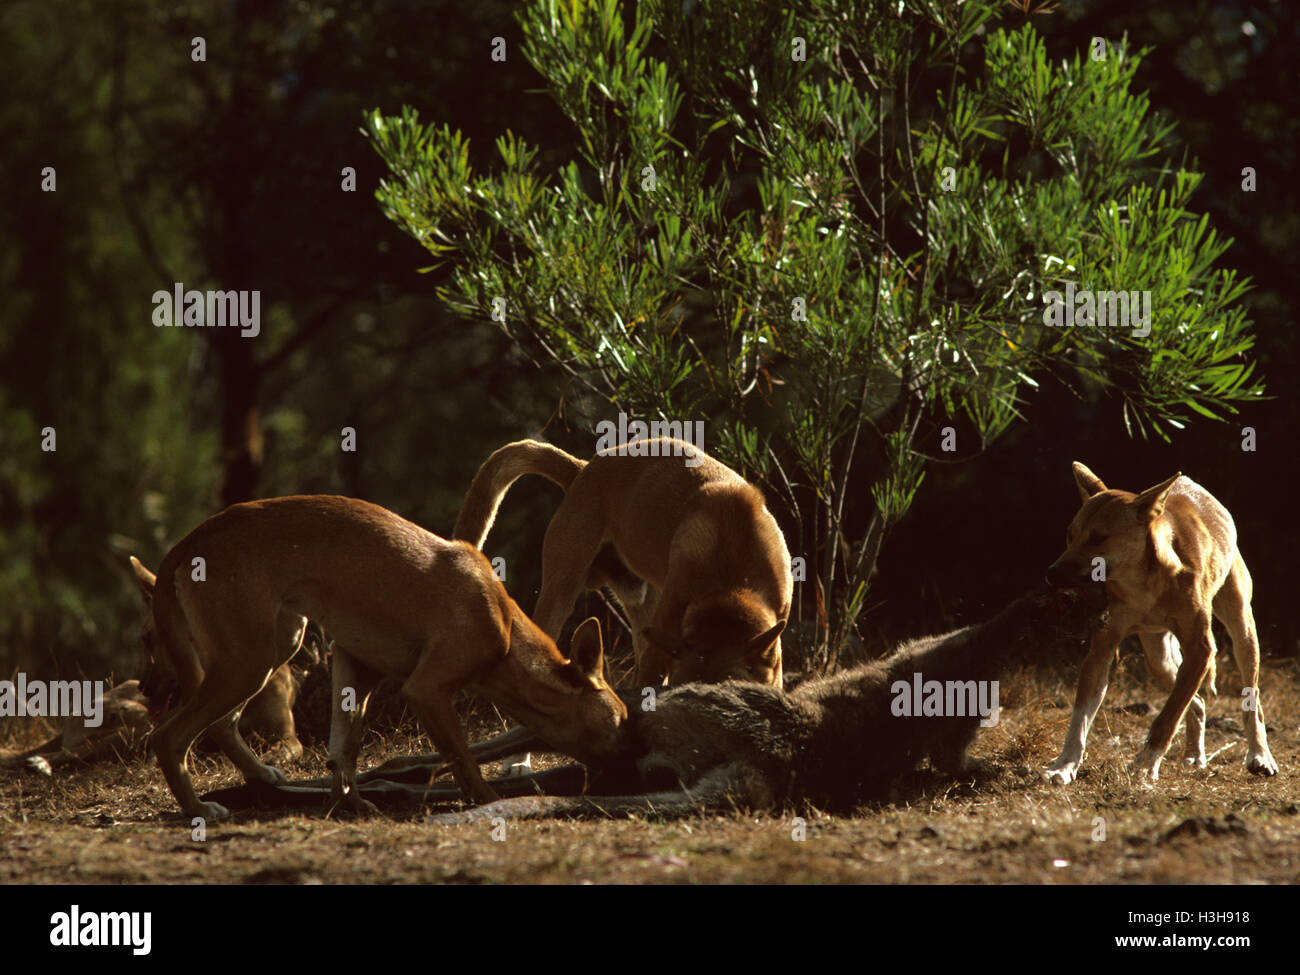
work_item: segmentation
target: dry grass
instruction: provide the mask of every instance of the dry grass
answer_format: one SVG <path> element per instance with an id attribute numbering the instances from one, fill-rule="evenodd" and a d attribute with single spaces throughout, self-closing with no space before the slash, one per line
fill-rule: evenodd
<path id="1" fill-rule="evenodd" d="M 316 815 L 250 812 L 209 828 L 206 841 L 194 842 L 153 762 L 139 757 L 57 772 L 53 778 L 25 772 L 0 772 L 0 883 L 1023 883 L 1032 884 L 1293 882 L 1300 871 L 1300 754 L 1297 742 L 1300 670 L 1294 661 L 1270 663 L 1261 678 L 1271 743 L 1283 772 L 1271 781 L 1247 775 L 1232 667 L 1220 667 L 1221 696 L 1211 703 L 1207 752 L 1227 748 L 1203 771 L 1182 767 L 1178 740 L 1156 788 L 1140 789 L 1126 771 L 1154 716 L 1140 707 L 1164 700 L 1127 655 L 1089 743 L 1088 761 L 1079 782 L 1066 789 L 1048 787 L 1035 774 L 1060 748 L 1073 697 L 1068 675 L 1023 670 L 1004 682 L 1002 721 L 979 737 L 974 752 L 991 760 L 989 773 L 976 782 L 952 782 L 921 771 L 901 786 L 894 801 L 864 808 L 852 819 L 806 814 L 806 841 L 795 841 L 793 817 L 737 814 L 675 821 L 540 822 L 509 825 L 501 842 L 485 826 L 431 827 L 416 812 L 401 819 L 340 822 Z M 418 737 L 403 730 L 370 739 L 362 764 L 425 749 Z M 237 784 L 238 776 L 223 758 L 206 754 L 195 761 L 199 790 Z M 35 737 L 31 721 L 0 726 L 0 743 L 15 748 L 17 735 Z M 324 773 L 324 753 L 311 749 L 291 777 Z M 492 733 L 501 723 L 488 709 L 478 708 L 470 722 L 477 735 Z"/>

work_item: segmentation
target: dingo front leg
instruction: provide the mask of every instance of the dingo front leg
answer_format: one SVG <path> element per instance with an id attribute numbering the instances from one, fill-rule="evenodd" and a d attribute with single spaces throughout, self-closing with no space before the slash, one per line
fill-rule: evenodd
<path id="1" fill-rule="evenodd" d="M 499 797 L 483 778 L 477 762 L 471 753 L 464 729 L 454 709 L 452 688 L 428 685 L 418 680 L 419 668 L 403 686 L 402 695 L 415 712 L 421 724 L 439 752 L 450 761 L 454 776 L 464 795 L 477 805 L 495 801 Z"/>
<path id="2" fill-rule="evenodd" d="M 1145 744 L 1134 761 L 1134 768 L 1147 784 L 1158 781 L 1160 765 L 1179 723 L 1183 718 L 1208 672 L 1214 653 L 1214 644 L 1210 626 L 1210 617 L 1207 613 L 1197 617 L 1190 630 L 1191 634 L 1188 645 L 1184 647 L 1183 657 L 1172 691 L 1152 726 Z"/>
<path id="3" fill-rule="evenodd" d="M 1157 633 L 1148 631 L 1138 634 L 1151 673 L 1166 692 L 1172 693 L 1182 664 L 1182 653 L 1176 637 L 1170 632 Z M 1204 734 L 1206 710 L 1204 701 L 1199 693 L 1193 696 L 1186 713 L 1186 744 L 1183 761 L 1189 766 L 1204 768 L 1207 764 L 1204 743 Z"/>
<path id="4" fill-rule="evenodd" d="M 1108 686 L 1110 666 L 1115 657 L 1120 637 L 1119 633 L 1108 627 L 1099 631 L 1092 639 L 1089 652 L 1082 665 L 1073 712 L 1062 750 L 1058 757 L 1043 773 L 1046 780 L 1054 784 L 1067 785 L 1075 780 L 1084 755 L 1087 738 Z"/>

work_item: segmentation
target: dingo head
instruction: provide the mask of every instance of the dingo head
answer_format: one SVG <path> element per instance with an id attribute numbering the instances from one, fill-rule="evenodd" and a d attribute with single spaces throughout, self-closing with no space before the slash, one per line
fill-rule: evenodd
<path id="1" fill-rule="evenodd" d="M 545 683 L 531 679 L 523 692 L 513 683 L 495 683 L 492 689 L 506 709 L 555 748 L 589 765 L 605 765 L 621 757 L 625 748 L 624 726 L 628 709 L 604 678 L 603 645 L 599 621 L 593 617 L 583 622 L 573 633 L 568 660 L 556 671 L 561 687 L 548 678 Z M 538 629 L 537 637 L 549 641 Z"/>
<path id="2" fill-rule="evenodd" d="M 1163 514 L 1170 490 L 1182 474 L 1177 474 L 1139 494 L 1108 488 L 1084 464 L 1075 461 L 1073 468 L 1075 480 L 1084 503 L 1067 529 L 1067 548 L 1047 570 L 1047 580 L 1054 585 L 1068 585 L 1091 581 L 1110 581 L 1141 565 L 1147 554 L 1151 526 Z"/>
<path id="3" fill-rule="evenodd" d="M 786 625 L 784 614 L 774 623 L 759 601 L 738 593 L 727 594 L 693 603 L 684 614 L 680 636 L 652 626 L 643 630 L 644 639 L 669 657 L 669 685 L 699 681 L 713 683 L 735 679 L 780 686 L 782 674 L 780 636 Z"/>

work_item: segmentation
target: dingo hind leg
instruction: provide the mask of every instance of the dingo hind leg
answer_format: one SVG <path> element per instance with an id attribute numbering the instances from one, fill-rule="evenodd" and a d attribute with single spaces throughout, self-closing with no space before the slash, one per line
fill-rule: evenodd
<path id="1" fill-rule="evenodd" d="M 1233 654 L 1241 674 L 1243 688 L 1250 691 L 1242 700 L 1242 719 L 1248 743 L 1246 766 L 1251 773 L 1267 776 L 1276 775 L 1278 767 L 1268 746 L 1259 688 L 1260 652 L 1257 631 L 1251 607 L 1252 580 L 1240 554 L 1236 554 L 1229 574 L 1213 601 L 1213 613 L 1224 625 L 1232 642 Z"/>
<path id="2" fill-rule="evenodd" d="M 211 727 L 214 740 L 248 780 L 259 779 L 277 784 L 286 781 L 282 772 L 262 764 L 242 740 L 236 727 L 240 711 L 265 684 L 276 667 L 290 656 L 296 647 L 288 647 L 288 637 L 295 629 L 291 619 L 282 620 L 276 631 L 285 637 L 281 660 L 271 647 L 263 647 L 261 654 L 240 654 L 223 648 L 242 645 L 256 646 L 266 639 L 256 626 L 240 626 L 240 621 L 228 616 L 216 616 L 217 625 L 203 625 L 207 618 L 199 611 L 198 599 L 163 598 L 155 615 L 158 633 L 177 672 L 182 691 L 180 704 L 155 730 L 150 740 L 168 785 L 185 814 L 220 820 L 229 812 L 217 803 L 203 803 L 197 798 L 188 769 L 188 757 L 194 741 Z M 202 674 L 196 688 L 193 684 L 196 675 Z M 205 670 L 198 661 L 210 662 Z M 300 639 L 302 630 L 301 624 L 296 627 Z"/>
<path id="3" fill-rule="evenodd" d="M 213 685 L 204 680 L 193 700 L 173 710 L 151 735 L 151 744 L 169 788 L 185 814 L 212 820 L 222 819 L 229 815 L 228 809 L 216 803 L 202 802 L 197 797 L 188 768 L 189 753 L 193 742 L 211 725 L 230 712 L 231 708 L 225 707 L 220 699 L 207 697 L 206 693 Z"/>
<path id="4" fill-rule="evenodd" d="M 240 703 L 230 715 L 216 723 L 209 734 L 247 781 L 259 780 L 278 785 L 287 781 L 284 773 L 257 758 L 239 731 L 239 719 L 247 705 L 275 679 L 283 667 L 302 645 L 307 628 L 307 617 L 282 607 L 277 611 L 270 648 L 270 660 L 257 660 L 256 654 L 245 664 L 227 655 L 221 666 L 233 668 L 230 677 L 231 685 L 246 686 L 257 680 L 257 691 Z M 244 637 L 251 641 L 257 640 L 251 629 Z M 292 712 L 289 710 L 289 729 L 292 736 Z"/>
<path id="5" fill-rule="evenodd" d="M 605 542 L 603 525 L 574 502 L 574 494 L 566 496 L 547 529 L 543 542 L 542 565 L 543 583 L 532 619 L 553 641 L 558 641 L 565 622 L 571 613 L 578 596 L 584 591 L 593 566 Z"/>
<path id="6" fill-rule="evenodd" d="M 166 711 L 175 690 L 170 687 L 170 679 L 174 679 L 182 701 L 192 695 L 202 681 L 203 670 L 187 632 L 174 632 L 170 646 L 164 641 L 155 646 L 157 635 L 154 608 L 156 577 L 134 555 L 129 559 L 146 611 L 147 619 L 143 641 L 150 657 L 156 665 L 139 688 L 153 710 Z M 263 689 L 244 709 L 244 715 L 252 725 L 271 745 L 270 754 L 293 762 L 302 756 L 303 748 L 297 736 L 291 707 L 296 691 L 295 679 L 286 662 L 276 669 Z M 176 613 L 175 588 L 161 598 L 164 613 Z"/>
<path id="7" fill-rule="evenodd" d="M 307 626 L 307 619 L 297 613 L 282 607 L 276 613 L 269 645 L 260 653 L 249 654 L 242 660 L 238 654 L 226 653 L 213 659 L 220 661 L 220 672 L 214 666 L 213 673 L 226 678 L 221 699 L 235 699 L 252 685 L 254 691 L 236 702 L 234 708 L 211 728 L 210 736 L 248 781 L 260 780 L 273 784 L 283 784 L 288 779 L 280 770 L 260 760 L 248 746 L 238 728 L 239 718 L 251 699 L 263 690 L 279 668 L 295 654 L 301 645 Z M 231 630 L 210 634 L 213 640 L 225 641 L 224 646 L 238 645 L 233 641 L 246 641 L 249 647 L 262 647 L 265 637 L 257 632 L 260 627 L 251 622 L 241 634 Z"/>
<path id="8" fill-rule="evenodd" d="M 210 714 L 202 707 L 205 676 L 187 621 L 182 616 L 173 590 L 168 588 L 149 594 L 154 622 L 154 651 L 161 662 L 173 672 L 178 686 L 178 702 L 150 734 L 149 743 L 171 792 L 185 814 L 214 820 L 229 816 L 228 810 L 218 804 L 200 802 L 194 789 L 188 769 L 189 751 L 194 741 L 221 714 L 214 711 Z"/>
<path id="9" fill-rule="evenodd" d="M 214 740 L 240 769 L 246 779 L 261 779 L 278 785 L 286 780 L 278 770 L 262 765 L 243 742 L 235 726 L 241 709 L 260 688 L 271 671 L 263 670 L 260 675 L 244 673 L 232 682 L 231 675 L 212 673 L 206 676 L 190 699 L 174 710 L 153 732 L 151 743 L 169 787 L 186 815 L 217 819 L 227 817 L 228 811 L 218 804 L 201 802 L 196 795 L 188 769 L 188 757 L 194 741 L 211 727 Z"/>
<path id="10" fill-rule="evenodd" d="M 378 812 L 376 807 L 357 792 L 357 761 L 364 730 L 364 721 L 369 698 L 379 678 L 379 674 L 359 662 L 355 657 L 336 646 L 331 660 L 332 698 L 329 744 L 329 766 L 333 775 L 331 803 L 353 813 L 374 814 Z"/>

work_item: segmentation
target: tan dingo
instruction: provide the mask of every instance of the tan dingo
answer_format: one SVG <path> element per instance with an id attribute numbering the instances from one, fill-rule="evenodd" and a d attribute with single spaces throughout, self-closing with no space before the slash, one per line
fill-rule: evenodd
<path id="1" fill-rule="evenodd" d="M 542 587 L 534 615 L 535 622 L 555 640 L 583 587 L 611 586 L 632 621 L 639 687 L 697 681 L 715 682 L 735 678 L 782 686 L 781 636 L 792 604 L 791 560 L 782 534 L 758 490 L 733 471 L 689 444 L 662 438 L 601 451 L 588 463 L 547 444 L 525 439 L 494 451 L 476 474 L 457 521 L 454 536 L 482 547 L 507 488 L 523 474 L 540 474 L 565 489 L 566 495 L 544 537 Z"/>
<path id="2" fill-rule="evenodd" d="M 284 783 L 283 773 L 260 762 L 238 735 L 239 712 L 301 644 L 308 617 L 322 624 L 334 641 L 334 711 L 329 748 L 336 802 L 365 806 L 354 791 L 365 704 L 376 680 L 385 675 L 406 678 L 401 691 L 437 748 L 450 756 L 461 792 L 478 803 L 495 799 L 472 758 L 452 701 L 458 687 L 475 686 L 556 748 L 584 761 L 599 762 L 618 753 L 626 708 L 605 682 L 599 625 L 590 619 L 574 635 L 570 662 L 509 596 L 484 557 L 467 544 L 446 541 L 374 504 L 337 496 L 294 496 L 235 505 L 205 521 L 170 551 L 160 567 L 153 602 L 156 650 L 178 676 L 181 702 L 156 729 L 151 741 L 168 784 L 186 815 L 221 818 L 225 808 L 198 800 L 186 767 L 190 745 L 206 728 L 247 779 Z"/>
<path id="3" fill-rule="evenodd" d="M 1211 629 L 1212 614 L 1226 626 L 1244 685 L 1243 720 L 1248 741 L 1246 765 L 1253 774 L 1274 775 L 1278 768 L 1268 748 L 1258 689 L 1259 648 L 1251 606 L 1252 580 L 1237 547 L 1235 523 L 1226 509 L 1193 480 L 1178 474 L 1138 494 L 1108 488 L 1084 465 L 1075 461 L 1072 471 L 1084 503 L 1067 531 L 1067 549 L 1046 572 L 1049 582 L 1067 584 L 1090 578 L 1103 565 L 1109 612 L 1109 623 L 1093 636 L 1080 676 L 1073 713 L 1062 752 L 1045 773 L 1049 780 L 1066 785 L 1074 780 L 1083 757 L 1087 737 L 1107 688 L 1109 668 L 1123 637 L 1137 633 L 1152 673 L 1170 693 L 1134 765 L 1148 782 L 1158 778 L 1160 764 L 1180 721 L 1187 715 L 1185 762 L 1205 767 L 1204 736 L 1205 706 L 1197 688 L 1214 691 L 1216 649 Z"/>

